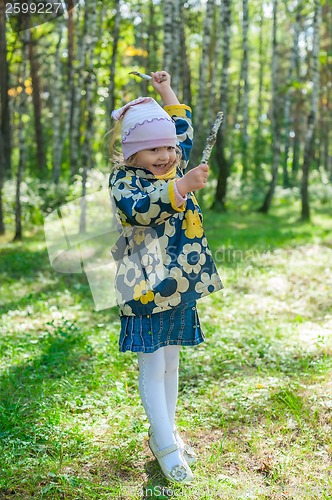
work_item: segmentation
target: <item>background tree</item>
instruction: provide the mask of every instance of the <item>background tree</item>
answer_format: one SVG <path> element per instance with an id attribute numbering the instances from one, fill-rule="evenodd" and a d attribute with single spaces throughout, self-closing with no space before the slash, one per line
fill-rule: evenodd
<path id="1" fill-rule="evenodd" d="M 216 144 L 216 161 L 218 169 L 218 176 L 215 197 L 213 204 L 213 208 L 225 210 L 226 204 L 227 185 L 229 174 L 229 164 L 226 158 L 225 147 L 225 139 L 226 135 L 224 131 L 227 129 L 228 117 L 228 99 L 229 77 L 230 53 L 231 23 L 231 0 L 222 0 L 221 5 L 221 24 L 224 28 L 223 43 L 222 73 L 221 77 L 220 96 L 219 109 L 223 111 L 224 115 L 224 120 L 222 128 L 219 129 Z"/>
<path id="2" fill-rule="evenodd" d="M 278 0 L 273 0 L 273 25 L 272 60 L 272 90 L 271 113 L 271 123 L 273 146 L 273 153 L 272 176 L 269 188 L 262 205 L 259 210 L 265 214 L 269 211 L 272 201 L 277 183 L 280 154 L 280 138 L 279 115 L 279 107 L 280 103 L 279 92 L 279 70 L 277 46 L 277 22 Z"/>
<path id="3" fill-rule="evenodd" d="M 320 38 L 321 12 L 321 7 L 320 0 L 315 0 L 315 5 L 313 25 L 313 38 L 312 61 L 313 65 L 312 72 L 312 80 L 311 107 L 308 119 L 308 124 L 304 146 L 304 154 L 302 170 L 301 191 L 301 197 L 302 205 L 301 214 L 303 220 L 310 220 L 310 212 L 308 188 L 310 162 L 312 157 L 314 133 L 315 127 L 318 120 L 319 100 L 319 94 L 320 90 L 319 83 L 319 60 Z"/>

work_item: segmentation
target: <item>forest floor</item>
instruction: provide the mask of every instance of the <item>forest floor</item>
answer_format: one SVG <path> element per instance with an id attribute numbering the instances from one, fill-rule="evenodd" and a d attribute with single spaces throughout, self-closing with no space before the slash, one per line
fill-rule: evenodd
<path id="1" fill-rule="evenodd" d="M 31 234 L 21 243 L 10 243 L 2 237 L 0 269 L 1 294 L 0 345 L 1 358 L 0 397 L 0 499 L 140 499 L 144 498 L 219 499 L 332 499 L 332 485 L 332 220 L 327 213 L 316 211 L 312 224 L 298 222 L 294 207 L 273 208 L 270 215 L 205 213 L 206 232 L 225 286 L 224 290 L 199 302 L 199 312 L 207 341 L 197 347 L 183 349 L 181 355 L 178 428 L 199 454 L 193 485 L 182 487 L 166 482 L 148 448 L 147 435 L 148 424 L 137 391 L 137 359 L 132 353 L 118 353 L 119 319 L 115 308 L 96 312 L 85 275 L 59 275 L 50 268 L 42 230 Z"/>

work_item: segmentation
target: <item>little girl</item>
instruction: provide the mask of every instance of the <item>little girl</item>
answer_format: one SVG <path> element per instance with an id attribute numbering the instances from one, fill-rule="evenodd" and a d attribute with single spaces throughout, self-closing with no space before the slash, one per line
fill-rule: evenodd
<path id="1" fill-rule="evenodd" d="M 119 348 L 123 352 L 129 350 L 138 353 L 140 396 L 150 424 L 149 435 L 149 445 L 167 479 L 186 484 L 193 480 L 193 475 L 189 465 L 196 461 L 196 456 L 192 448 L 183 442 L 175 426 L 175 416 L 178 392 L 178 375 L 180 346 L 196 345 L 204 341 L 196 308 L 196 300 L 222 288 L 203 230 L 201 211 L 192 192 L 205 186 L 208 176 L 208 166 L 203 163 L 184 174 L 192 144 L 191 108 L 180 103 L 170 85 L 170 75 L 162 70 L 152 74 L 152 85 L 163 100 L 164 110 L 153 98 L 141 97 L 112 112 L 112 119 L 121 120 L 121 136 L 123 164 L 115 167 L 110 176 L 111 194 L 123 231 L 112 252 L 117 264 L 116 285 L 121 324 Z"/>

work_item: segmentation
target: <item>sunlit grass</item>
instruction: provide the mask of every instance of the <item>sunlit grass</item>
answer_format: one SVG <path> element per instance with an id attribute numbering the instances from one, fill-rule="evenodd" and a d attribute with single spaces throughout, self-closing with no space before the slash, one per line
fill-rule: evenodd
<path id="1" fill-rule="evenodd" d="M 331 360 L 332 302 L 331 297 L 332 223 L 328 213 L 315 213 L 314 224 L 302 224 L 297 219 L 297 207 L 276 207 L 268 217 L 256 213 L 242 215 L 206 213 L 204 225 L 225 285 L 224 290 L 199 302 L 200 315 L 207 341 L 194 349 L 183 349 L 181 356 L 178 426 L 199 452 L 200 459 L 195 469 L 196 481 L 189 487 L 173 486 L 164 479 L 147 446 L 147 423 L 137 392 L 137 364 L 135 355 L 118 353 L 117 344 L 119 321 L 115 308 L 96 313 L 86 278 L 82 275 L 59 275 L 50 268 L 42 233 L 32 235 L 25 242 L 12 244 L 2 239 L 1 263 L 0 380 L 1 443 L 0 498 L 101 499 L 133 499 L 169 496 L 186 499 L 330 499 L 332 495 L 332 466 L 331 413 L 332 409 Z"/>

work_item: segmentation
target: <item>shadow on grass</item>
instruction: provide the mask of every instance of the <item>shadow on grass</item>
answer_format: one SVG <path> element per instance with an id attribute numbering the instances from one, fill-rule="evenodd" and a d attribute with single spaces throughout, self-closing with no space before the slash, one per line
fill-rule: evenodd
<path id="1" fill-rule="evenodd" d="M 144 468 L 146 474 L 148 479 L 147 480 L 142 487 L 142 499 L 155 498 L 166 499 L 174 495 L 174 487 L 172 487 L 172 483 L 165 478 L 161 471 L 157 460 L 155 460 L 146 462 Z"/>
<path id="2" fill-rule="evenodd" d="M 85 393 L 85 387 L 93 371 L 93 364 L 89 357 L 85 339 L 78 331 L 74 324 L 65 321 L 64 324 L 43 340 L 43 351 L 40 356 L 20 365 L 8 369 L 0 379 L 0 397 L 1 413 L 0 434 L 7 447 L 6 460 L 12 459 L 16 462 L 18 456 L 28 454 L 30 459 L 40 457 L 45 454 L 54 457 L 58 456 L 59 465 L 65 453 L 79 452 L 79 448 L 72 440 L 81 443 L 84 439 L 77 431 L 71 432 L 61 427 L 61 414 L 69 399 L 73 386 L 81 385 L 81 394 Z M 79 373 L 84 373 L 84 379 L 79 380 Z"/>

